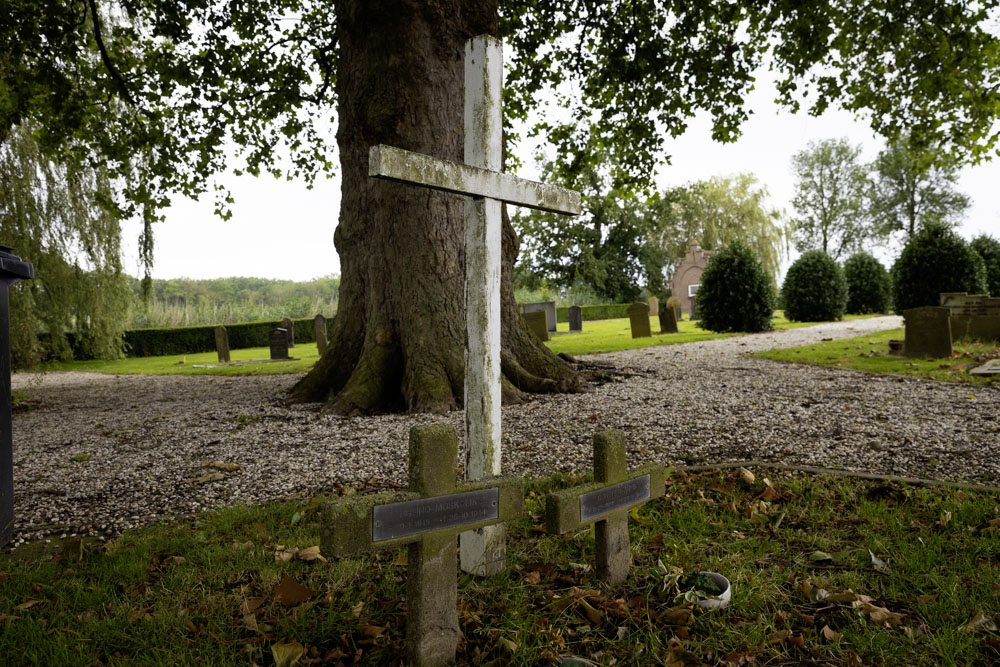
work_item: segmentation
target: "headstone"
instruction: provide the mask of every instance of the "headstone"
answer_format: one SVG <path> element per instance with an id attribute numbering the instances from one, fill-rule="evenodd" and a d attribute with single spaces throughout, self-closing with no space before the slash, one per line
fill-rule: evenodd
<path id="1" fill-rule="evenodd" d="M 347 496 L 324 506 L 321 552 L 328 557 L 343 557 L 408 544 L 407 573 L 407 615 L 406 638 L 408 662 L 421 666 L 453 663 L 460 632 L 457 615 L 457 580 L 456 537 L 460 531 L 471 531 L 520 517 L 523 503 L 523 482 L 521 477 L 484 479 L 475 483 L 456 485 L 457 465 L 457 435 L 450 425 L 413 426 L 409 435 L 409 493 L 361 497 Z"/>
<path id="2" fill-rule="evenodd" d="M 546 522 L 548 532 L 553 535 L 565 533 L 595 523 L 597 572 L 598 577 L 613 585 L 621 583 L 627 577 L 631 554 L 628 533 L 628 514 L 630 509 L 664 494 L 664 469 L 658 465 L 651 465 L 629 471 L 626 467 L 625 434 L 620 430 L 595 433 L 594 442 L 594 483 L 550 493 L 546 496 Z"/>
<path id="3" fill-rule="evenodd" d="M 546 314 L 542 311 L 536 311 L 532 312 L 525 312 L 522 316 L 530 332 L 534 334 L 539 340 L 544 341 L 549 340 L 549 333 L 546 318 Z"/>
<path id="4" fill-rule="evenodd" d="M 33 265 L 23 261 L 13 253 L 13 248 L 0 245 L 0 548 L 11 541 L 14 521 L 12 409 L 10 345 L 9 288 L 23 279 L 33 279 L 34 275 Z"/>
<path id="5" fill-rule="evenodd" d="M 700 318 L 697 311 L 697 303 L 694 297 L 692 297 L 691 302 L 690 320 L 693 321 L 699 320 Z"/>
<path id="6" fill-rule="evenodd" d="M 282 328 L 277 328 L 269 331 L 270 359 L 274 360 L 279 359 L 285 360 L 290 358 L 288 351 L 288 334 L 286 330 Z"/>
<path id="7" fill-rule="evenodd" d="M 217 351 L 218 363 L 227 363 L 231 361 L 230 356 L 230 351 L 227 331 L 225 326 L 220 325 L 215 328 L 215 342 Z"/>
<path id="8" fill-rule="evenodd" d="M 383 145 L 371 146 L 369 160 L 369 175 L 468 196 L 465 207 L 465 289 L 467 321 L 464 406 L 465 410 L 466 479 L 475 479 L 499 473 L 501 461 L 500 299 L 502 203 L 507 203 L 555 213 L 580 215 L 580 193 L 550 185 L 527 181 L 502 172 L 502 92 L 503 60 L 500 40 L 487 34 L 470 38 L 465 45 L 464 164 Z M 503 570 L 505 554 L 503 526 L 492 526 L 461 537 L 461 563 L 464 570 L 478 574 L 491 574 Z"/>
<path id="9" fill-rule="evenodd" d="M 675 317 L 675 312 L 673 308 L 665 307 L 659 313 L 660 334 L 678 333 L 677 321 Z"/>
<path id="10" fill-rule="evenodd" d="M 328 344 L 327 322 L 325 317 L 321 314 L 317 314 L 314 319 L 314 327 L 315 337 L 319 354 L 321 356 L 323 356 L 327 350 Z"/>
<path id="11" fill-rule="evenodd" d="M 570 307 L 568 312 L 569 328 L 570 332 L 582 332 L 582 307 L 575 305 Z"/>
<path id="12" fill-rule="evenodd" d="M 992 359 L 984 364 L 968 371 L 972 375 L 989 376 L 1000 375 L 1000 359 Z"/>
<path id="13" fill-rule="evenodd" d="M 295 348 L 294 327 L 294 322 L 290 318 L 286 318 L 282 320 L 281 328 L 285 329 L 287 333 L 288 345 L 289 348 Z"/>
<path id="14" fill-rule="evenodd" d="M 524 313 L 536 312 L 540 311 L 546 313 L 546 320 L 548 331 L 553 332 L 557 331 L 557 310 L 555 301 L 548 301 L 546 302 L 528 303 L 524 305 Z"/>
<path id="15" fill-rule="evenodd" d="M 646 303 L 636 302 L 629 306 L 627 310 L 630 321 L 632 338 L 651 337 L 651 329 L 649 319 L 649 308 Z"/>
<path id="16" fill-rule="evenodd" d="M 648 299 L 649 315 L 652 316 L 659 316 L 659 302 L 657 297 L 653 296 Z"/>
<path id="17" fill-rule="evenodd" d="M 968 338 L 987 340 L 1000 340 L 1000 297 L 992 297 L 988 295 L 970 295 L 966 293 L 940 293 L 940 305 L 949 309 L 953 340 Z"/>
<path id="18" fill-rule="evenodd" d="M 952 342 L 950 322 L 950 313 L 948 308 L 928 306 L 904 310 L 905 332 L 904 353 L 907 358 L 946 358 L 952 355 Z"/>

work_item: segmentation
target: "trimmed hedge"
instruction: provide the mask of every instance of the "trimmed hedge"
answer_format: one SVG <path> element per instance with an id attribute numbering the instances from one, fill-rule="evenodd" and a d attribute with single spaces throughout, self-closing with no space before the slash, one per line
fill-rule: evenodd
<path id="1" fill-rule="evenodd" d="M 215 351 L 215 326 L 193 326 L 187 327 L 139 329 L 125 332 L 126 355 L 130 357 L 141 357 L 199 353 Z M 268 321 L 226 325 L 230 349 L 250 348 L 268 346 L 268 331 L 281 326 L 281 321 Z M 296 344 L 315 342 L 313 318 L 293 319 L 295 340 Z M 328 332 L 332 324 L 332 317 L 328 321 Z"/>
<path id="2" fill-rule="evenodd" d="M 701 277 L 701 285 L 695 297 L 697 311 L 701 318 L 698 327 L 717 332 L 757 332 L 772 329 L 771 319 L 776 299 L 771 280 L 760 261 L 748 245 L 738 239 L 711 255 Z"/>
<path id="3" fill-rule="evenodd" d="M 966 292 L 970 294 L 981 294 L 987 290 L 985 262 L 953 229 L 941 224 L 932 224 L 922 228 L 909 240 L 890 271 L 895 311 L 900 315 L 904 310 L 918 307 L 939 305 L 941 292 Z"/>
<path id="4" fill-rule="evenodd" d="M 583 321 L 589 321 L 624 318 L 628 317 L 627 309 L 632 304 L 605 304 L 603 305 L 589 305 L 581 306 Z M 568 316 L 569 306 L 557 307 L 557 322 L 568 322 Z"/>
<path id="5" fill-rule="evenodd" d="M 781 291 L 784 302 L 784 316 L 791 321 L 812 322 L 839 321 L 843 316 L 847 301 L 848 285 L 841 267 L 826 253 L 818 249 L 804 252 L 788 269 Z"/>
<path id="6" fill-rule="evenodd" d="M 884 313 L 888 312 L 890 301 L 891 285 L 888 273 L 879 261 L 870 254 L 863 252 L 858 252 L 850 257 L 845 263 L 843 268 L 848 288 L 848 296 L 846 312 L 851 314 Z"/>

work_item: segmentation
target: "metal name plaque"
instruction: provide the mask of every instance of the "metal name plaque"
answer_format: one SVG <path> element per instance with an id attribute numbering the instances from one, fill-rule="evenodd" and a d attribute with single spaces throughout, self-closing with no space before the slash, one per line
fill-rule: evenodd
<path id="1" fill-rule="evenodd" d="M 491 488 L 448 495 L 376 506 L 373 511 L 373 542 L 397 538 L 449 528 L 460 527 L 499 517 L 499 489 Z"/>
<path id="2" fill-rule="evenodd" d="M 580 496 L 580 517 L 582 522 L 587 522 L 595 518 L 615 510 L 627 507 L 650 497 L 650 478 L 648 474 L 589 493 Z"/>

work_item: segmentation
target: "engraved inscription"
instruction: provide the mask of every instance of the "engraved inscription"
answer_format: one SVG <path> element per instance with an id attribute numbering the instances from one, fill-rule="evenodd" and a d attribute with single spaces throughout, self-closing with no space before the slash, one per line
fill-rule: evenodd
<path id="1" fill-rule="evenodd" d="M 582 522 L 589 522 L 595 518 L 615 510 L 627 507 L 646 499 L 650 498 L 650 478 L 648 474 L 623 482 L 580 496 L 580 514 Z"/>
<path id="2" fill-rule="evenodd" d="M 493 488 L 377 506 L 373 510 L 372 538 L 375 542 L 429 532 L 446 528 L 457 528 L 499 517 L 499 489 Z"/>

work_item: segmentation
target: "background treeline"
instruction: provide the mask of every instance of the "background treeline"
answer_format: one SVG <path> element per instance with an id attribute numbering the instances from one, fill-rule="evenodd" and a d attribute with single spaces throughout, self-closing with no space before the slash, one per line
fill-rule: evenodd
<path id="1" fill-rule="evenodd" d="M 340 277 L 328 276 L 305 282 L 245 277 L 235 277 L 206 280 L 179 279 L 153 280 L 149 302 L 143 302 L 141 282 L 131 277 L 127 278 L 134 299 L 127 329 L 227 324 L 272 320 L 310 318 L 319 313 L 329 318 L 336 314 Z"/>

